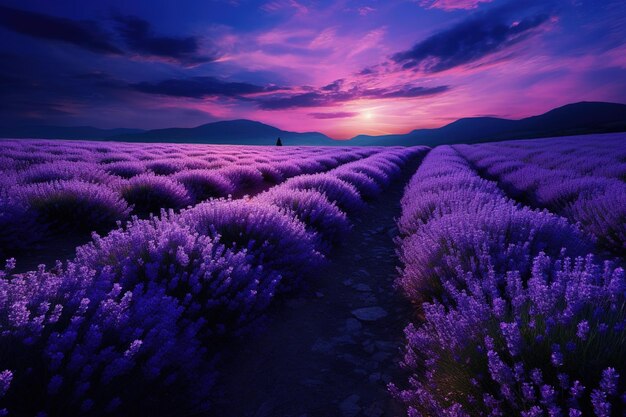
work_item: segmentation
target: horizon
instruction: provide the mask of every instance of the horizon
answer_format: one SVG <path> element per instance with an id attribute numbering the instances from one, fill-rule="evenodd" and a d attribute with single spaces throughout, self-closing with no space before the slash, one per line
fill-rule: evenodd
<path id="1" fill-rule="evenodd" d="M 340 140 L 360 135 L 399 134 L 422 128 L 436 128 L 465 117 L 495 117 L 518 119 L 536 115 L 567 104 L 583 101 L 626 102 L 626 4 L 612 0 L 599 5 L 589 1 L 559 2 L 480 0 L 364 1 L 317 2 L 289 0 L 192 2 L 184 8 L 161 2 L 127 4 L 111 0 L 97 4 L 35 1 L 25 5 L 13 0 L 0 2 L 0 32 L 5 40 L 1 49 L 0 88 L 4 104 L 0 112 L 0 125 L 47 125 L 153 129 L 196 126 L 217 121 L 249 119 L 294 132 L 316 131 Z"/>
<path id="2" fill-rule="evenodd" d="M 272 127 L 281 128 L 255 120 L 247 119 L 224 119 L 222 120 L 216 120 L 194 126 L 184 127 L 185 128 L 198 128 L 203 126 L 221 122 L 237 122 L 241 121 L 265 124 L 266 125 Z M 548 110 L 548 112 L 564 107 L 574 105 L 585 103 L 612 104 L 626 106 L 626 103 L 591 102 L 579 102 L 575 103 L 569 103 L 561 107 Z M 475 117 L 469 116 L 469 117 L 458 119 L 440 126 L 436 126 L 432 129 L 436 130 L 464 119 L 481 118 L 492 118 L 492 116 L 482 116 Z M 49 126 L 41 125 L 39 126 L 30 126 L 33 127 L 68 128 L 94 128 L 94 126 L 85 125 L 69 126 Z M 329 138 L 338 141 L 349 141 L 365 134 L 357 134 L 348 138 L 336 138 L 326 135 Z M 397 133 L 399 135 L 407 135 L 413 132 L 422 129 L 420 128 L 414 128 L 408 131 Z M 285 131 L 291 133 L 324 133 L 315 131 Z M 125 129 L 132 130 L 133 128 L 122 126 L 110 128 L 111 129 Z M 162 130 L 182 128 L 179 126 L 171 126 L 163 128 Z M 522 120 L 521 118 L 519 119 L 500 119 L 503 120 Z M 540 116 L 541 115 L 532 115 L 529 117 Z M 144 133 L 151 130 L 145 129 Z"/>

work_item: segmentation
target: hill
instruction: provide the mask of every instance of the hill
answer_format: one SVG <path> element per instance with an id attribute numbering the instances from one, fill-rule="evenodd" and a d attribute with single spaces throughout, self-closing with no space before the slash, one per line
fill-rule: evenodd
<path id="1" fill-rule="evenodd" d="M 242 119 L 214 122 L 191 128 L 173 128 L 149 130 L 131 129 L 100 129 L 88 126 L 66 127 L 54 126 L 0 127 L 0 137 L 24 138 L 110 140 L 137 142 L 154 142 L 259 145 L 274 145 L 279 136 L 285 145 L 342 146 L 405 146 L 422 145 L 435 146 L 445 144 L 486 142 L 493 141 L 626 131 L 626 104 L 595 102 L 580 102 L 559 107 L 541 115 L 515 120 L 491 117 L 481 117 L 463 118 L 439 128 L 414 130 L 409 133 L 377 136 L 359 135 L 349 140 L 335 140 L 319 132 L 296 132 L 286 131 L 260 122 Z"/>
<path id="2" fill-rule="evenodd" d="M 241 119 L 239 120 L 222 121 L 205 124 L 194 128 L 175 128 L 151 130 L 136 134 L 120 135 L 112 139 L 137 142 L 170 142 L 224 144 L 255 145 L 274 145 L 279 136 L 284 145 L 335 145 L 336 141 L 319 132 L 306 132 L 302 133 L 286 131 L 255 121 Z"/>
<path id="3" fill-rule="evenodd" d="M 533 138 L 622 131 L 626 131 L 626 105 L 614 103 L 594 102 L 580 102 L 559 107 L 541 115 L 515 120 L 487 117 L 464 118 L 439 128 L 433 129 L 420 129 L 404 134 L 375 136 L 361 135 L 355 137 L 350 140 L 350 145 L 424 145 L 433 146 L 445 144 L 464 143 L 472 143 L 516 139 Z"/>

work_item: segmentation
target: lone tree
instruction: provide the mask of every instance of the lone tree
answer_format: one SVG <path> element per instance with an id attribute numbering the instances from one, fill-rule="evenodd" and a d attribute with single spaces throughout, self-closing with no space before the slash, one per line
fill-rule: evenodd
<path id="1" fill-rule="evenodd" d="M 283 146 L 282 142 L 279 136 L 276 142 L 276 146 Z"/>

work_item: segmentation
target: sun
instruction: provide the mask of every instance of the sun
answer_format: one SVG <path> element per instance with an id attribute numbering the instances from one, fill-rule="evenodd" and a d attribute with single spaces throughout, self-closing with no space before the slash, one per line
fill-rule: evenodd
<path id="1" fill-rule="evenodd" d="M 362 111 L 361 115 L 364 119 L 371 120 L 374 116 L 373 112 L 368 110 L 363 112 Z"/>

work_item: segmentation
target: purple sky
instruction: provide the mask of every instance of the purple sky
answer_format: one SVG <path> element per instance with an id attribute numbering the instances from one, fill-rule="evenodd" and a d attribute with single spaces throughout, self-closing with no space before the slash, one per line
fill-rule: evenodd
<path id="1" fill-rule="evenodd" d="M 287 130 L 320 131 L 336 138 L 347 138 L 360 133 L 375 134 L 400 133 L 417 128 L 440 126 L 461 117 L 487 115 L 516 118 L 537 114 L 564 104 L 583 100 L 626 102 L 626 3 L 622 0 L 505 1 L 495 0 L 371 0 L 367 1 L 281 0 L 191 0 L 176 2 L 162 0 L 122 1 L 0 0 L 0 125 L 90 125 L 103 128 L 124 127 L 150 128 L 193 126 L 217 120 L 244 118 L 261 121 Z"/>

